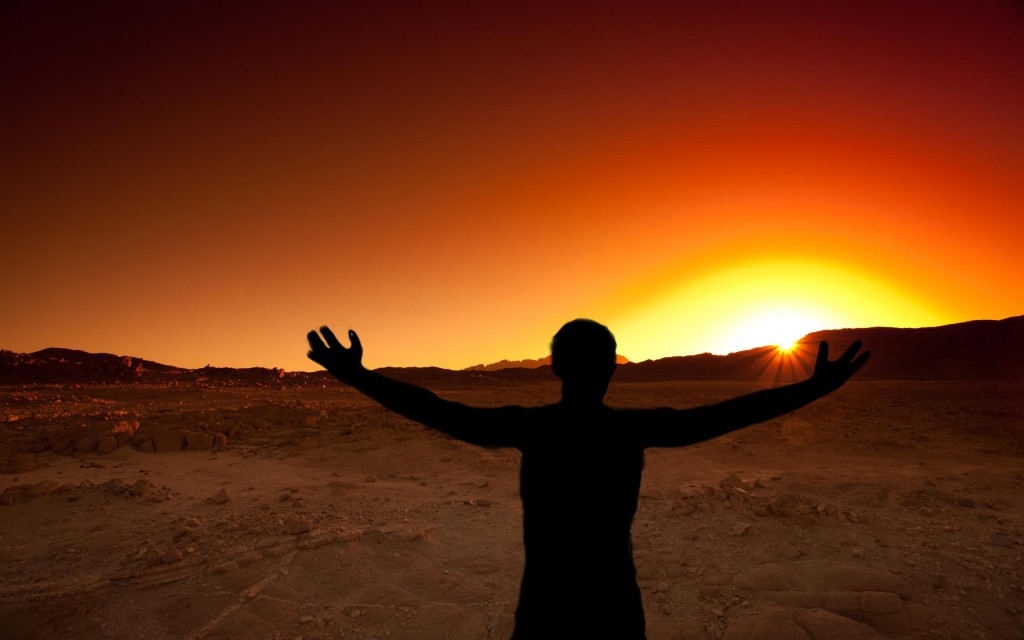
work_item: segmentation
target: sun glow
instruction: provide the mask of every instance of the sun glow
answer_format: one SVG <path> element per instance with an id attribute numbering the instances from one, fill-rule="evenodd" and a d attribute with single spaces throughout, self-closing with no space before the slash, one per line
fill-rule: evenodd
<path id="1" fill-rule="evenodd" d="M 752 310 L 746 317 L 734 323 L 728 334 L 733 344 L 743 347 L 766 346 L 776 346 L 782 351 L 790 351 L 799 339 L 808 333 L 827 326 L 821 314 L 799 308 L 768 308 Z"/>
<path id="2" fill-rule="evenodd" d="M 893 325 L 893 318 L 900 318 L 903 326 L 928 326 L 940 324 L 942 314 L 920 301 L 910 292 L 897 288 L 884 276 L 821 259 L 768 259 L 727 267 L 684 280 L 676 286 L 668 286 L 613 321 L 620 344 L 631 359 L 639 361 L 671 354 L 685 355 L 706 352 L 723 354 L 776 344 L 780 355 L 789 355 L 796 340 L 814 331 L 847 327 Z"/>

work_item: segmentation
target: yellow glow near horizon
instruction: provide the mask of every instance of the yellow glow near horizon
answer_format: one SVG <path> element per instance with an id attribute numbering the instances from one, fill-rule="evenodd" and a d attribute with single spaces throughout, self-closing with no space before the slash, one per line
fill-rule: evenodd
<path id="1" fill-rule="evenodd" d="M 800 338 L 811 332 L 825 327 L 820 314 L 804 309 L 792 307 L 766 308 L 753 311 L 748 317 L 734 324 L 731 333 L 737 344 L 760 346 L 774 345 L 783 351 L 789 351 Z"/>
<path id="2" fill-rule="evenodd" d="M 727 268 L 682 283 L 632 310 L 628 315 L 614 321 L 622 352 L 635 361 L 663 357 L 667 352 L 680 355 L 708 352 L 722 354 L 763 346 L 776 345 L 785 349 L 808 333 L 825 329 L 879 326 L 932 326 L 949 320 L 943 310 L 932 307 L 908 292 L 899 290 L 882 277 L 840 265 L 814 260 L 801 261 L 778 259 Z"/>

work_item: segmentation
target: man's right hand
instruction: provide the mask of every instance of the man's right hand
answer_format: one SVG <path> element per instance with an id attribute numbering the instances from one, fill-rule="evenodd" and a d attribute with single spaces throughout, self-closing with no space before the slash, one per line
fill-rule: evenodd
<path id="1" fill-rule="evenodd" d="M 365 370 L 361 363 L 363 349 L 358 336 L 355 331 L 349 329 L 348 333 L 352 347 L 345 348 L 327 326 L 323 326 L 319 329 L 323 339 L 318 335 L 317 331 L 310 331 L 307 336 L 310 348 L 307 355 L 310 359 L 324 367 L 330 373 L 341 380 L 346 381 L 359 374 Z"/>

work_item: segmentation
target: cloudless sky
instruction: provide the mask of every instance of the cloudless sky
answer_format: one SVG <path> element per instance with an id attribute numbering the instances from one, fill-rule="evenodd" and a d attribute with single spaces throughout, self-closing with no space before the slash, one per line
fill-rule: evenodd
<path id="1" fill-rule="evenodd" d="M 194 2 L 8 2 L 0 5 L 0 302 L 0 348 L 26 352 L 56 346 L 134 355 L 181 366 L 273 366 L 308 370 L 304 332 L 321 324 L 361 332 L 368 365 L 436 365 L 450 367 L 546 355 L 550 337 L 567 319 L 592 316 L 615 331 L 621 353 L 634 360 L 710 351 L 720 353 L 792 339 L 812 330 L 856 326 L 925 326 L 1024 313 L 1024 9 L 1017 1 L 863 1 L 595 3 L 447 2 L 230 3 Z"/>

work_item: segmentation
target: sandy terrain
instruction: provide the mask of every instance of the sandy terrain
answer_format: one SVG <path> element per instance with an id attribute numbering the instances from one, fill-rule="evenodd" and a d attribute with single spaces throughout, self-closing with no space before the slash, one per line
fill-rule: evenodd
<path id="1" fill-rule="evenodd" d="M 323 388 L 199 388 L 123 385 L 3 388 L 0 462 L 0 638 L 279 638 L 472 639 L 509 637 L 522 562 L 516 452 L 465 446 L 384 411 L 337 383 Z M 854 638 L 1021 638 L 1024 634 L 1024 383 L 855 382 L 796 414 L 691 448 L 649 451 L 639 511 L 634 524 L 635 554 L 651 640 L 714 638 L 831 639 Z M 60 435 L 94 433 L 97 426 L 136 434 L 181 429 L 227 437 L 211 449 L 149 454 L 125 443 L 109 454 L 50 452 Z M 613 384 L 608 400 L 614 406 L 690 406 L 750 391 L 748 383 L 683 382 Z M 544 403 L 558 397 L 553 383 L 438 390 L 447 397 L 482 405 Z M 602 612 L 566 609 L 565 616 L 599 616 Z"/>

